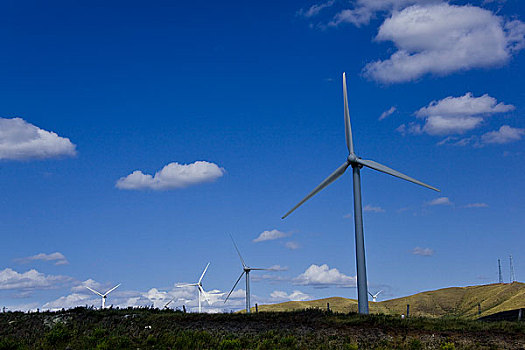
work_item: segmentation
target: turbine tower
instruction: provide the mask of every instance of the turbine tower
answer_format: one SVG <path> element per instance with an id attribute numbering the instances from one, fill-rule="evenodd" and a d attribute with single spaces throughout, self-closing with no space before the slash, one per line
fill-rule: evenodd
<path id="1" fill-rule="evenodd" d="M 88 289 L 94 293 L 100 296 L 101 296 L 102 300 L 101 305 L 101 309 L 104 309 L 105 307 L 105 302 L 108 294 L 120 286 L 122 284 L 119 284 L 109 290 L 105 293 L 103 294 L 87 286 L 84 286 Z"/>
<path id="2" fill-rule="evenodd" d="M 319 185 L 294 207 L 282 217 L 284 219 L 302 204 L 343 175 L 343 174 L 351 165 L 353 173 L 354 215 L 356 251 L 357 281 L 358 297 L 358 307 L 359 313 L 368 314 L 368 298 L 366 268 L 362 212 L 360 170 L 363 166 L 394 176 L 439 192 L 438 189 L 410 177 L 376 162 L 362 159 L 355 154 L 354 149 L 348 105 L 346 81 L 345 73 L 343 73 L 344 116 L 346 143 L 349 154 L 345 162 L 330 175 Z"/>
<path id="3" fill-rule="evenodd" d="M 206 295 L 206 294 L 202 286 L 202 280 L 210 264 L 211 263 L 208 263 L 205 268 L 200 277 L 197 283 L 180 285 L 177 285 L 179 288 L 191 286 L 196 286 L 198 290 L 198 312 L 201 313 L 201 294 L 208 303 L 209 304 L 211 303 L 210 302 Z M 165 305 L 167 306 L 169 303 Z"/>
<path id="4" fill-rule="evenodd" d="M 512 255 L 509 255 L 510 263 L 510 283 L 512 283 L 516 280 L 515 277 L 513 262 Z"/>
<path id="5" fill-rule="evenodd" d="M 503 283 L 503 280 L 501 267 L 501 263 L 500 259 L 498 259 L 498 263 L 499 277 L 499 283 Z"/>
<path id="6" fill-rule="evenodd" d="M 242 265 L 243 271 L 233 286 L 231 290 L 225 300 L 224 302 L 225 304 L 229 297 L 232 293 L 240 280 L 242 278 L 245 273 L 246 275 L 246 312 L 250 314 L 250 280 L 249 275 L 252 270 L 271 270 L 273 269 L 261 268 L 253 268 L 246 265 L 234 241 L 232 236 L 230 235 L 231 238 L 234 246 L 239 256 Z"/>
<path id="7" fill-rule="evenodd" d="M 378 295 L 383 291 L 381 290 L 382 291 L 377 292 L 379 293 L 373 294 L 369 292 L 368 293 L 372 298 L 374 303 L 375 302 L 376 302 Z"/>

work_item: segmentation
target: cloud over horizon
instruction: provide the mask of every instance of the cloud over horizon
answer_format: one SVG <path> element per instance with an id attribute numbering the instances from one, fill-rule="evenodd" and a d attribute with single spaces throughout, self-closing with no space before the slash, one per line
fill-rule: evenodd
<path id="1" fill-rule="evenodd" d="M 342 287 L 356 287 L 357 276 L 350 277 L 340 272 L 335 268 L 330 269 L 327 264 L 320 265 L 312 264 L 305 272 L 293 279 L 294 284 L 301 285 L 308 285 L 319 288 L 331 286 Z"/>
<path id="2" fill-rule="evenodd" d="M 127 190 L 143 190 L 147 189 L 154 190 L 167 190 L 183 188 L 202 183 L 212 182 L 221 177 L 225 174 L 225 170 L 217 165 L 213 163 L 205 161 L 197 161 L 190 164 L 180 164 L 176 162 L 172 162 L 165 166 L 153 176 L 149 174 L 144 174 L 141 170 L 136 170 L 129 175 L 121 178 L 117 181 L 115 186 L 120 189 Z"/>

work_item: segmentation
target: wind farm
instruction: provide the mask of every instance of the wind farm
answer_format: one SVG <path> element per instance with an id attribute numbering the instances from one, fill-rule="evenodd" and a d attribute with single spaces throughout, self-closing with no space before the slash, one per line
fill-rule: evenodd
<path id="1" fill-rule="evenodd" d="M 243 2 L 145 2 L 114 0 L 99 2 L 0 2 L 2 56 L 0 100 L 0 349 L 525 349 L 524 219 L 525 89 L 519 78 L 525 76 L 525 11 L 520 1 L 415 0 Z"/>

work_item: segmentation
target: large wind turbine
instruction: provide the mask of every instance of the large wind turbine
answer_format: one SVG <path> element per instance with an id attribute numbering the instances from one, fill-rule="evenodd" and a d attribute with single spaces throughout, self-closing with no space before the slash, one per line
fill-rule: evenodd
<path id="1" fill-rule="evenodd" d="M 202 286 L 202 280 L 210 264 L 211 263 L 208 263 L 205 268 L 200 277 L 197 283 L 190 284 L 178 285 L 176 286 L 179 287 L 196 286 L 198 290 L 198 312 L 201 313 L 201 294 L 208 303 L 209 304 L 210 302 L 206 295 L 206 294 Z"/>
<path id="2" fill-rule="evenodd" d="M 355 230 L 356 254 L 358 298 L 358 307 L 359 313 L 368 314 L 368 299 L 366 269 L 363 229 L 360 176 L 360 170 L 363 166 L 403 179 L 436 191 L 440 190 L 410 177 L 376 162 L 362 159 L 354 153 L 354 148 L 349 114 L 345 73 L 343 73 L 344 116 L 346 142 L 349 154 L 345 162 L 338 168 L 310 193 L 286 214 L 281 218 L 285 218 L 302 204 L 340 177 L 345 172 L 347 168 L 351 166 L 353 171 L 354 216 Z"/>
<path id="3" fill-rule="evenodd" d="M 84 286 L 88 289 L 94 293 L 102 297 L 102 299 L 101 308 L 104 309 L 105 307 L 105 302 L 108 294 L 120 286 L 122 284 L 119 284 L 109 290 L 105 293 L 103 294 L 87 286 Z"/>
<path id="4" fill-rule="evenodd" d="M 246 275 L 246 312 L 250 314 L 250 284 L 249 273 L 253 270 L 271 270 L 273 269 L 261 268 L 253 268 L 246 265 L 233 239 L 234 238 L 230 236 L 241 261 L 243 271 L 233 286 L 231 290 L 225 300 L 224 302 L 225 304 L 229 297 L 232 293 L 240 280 L 243 276 L 245 273 Z"/>

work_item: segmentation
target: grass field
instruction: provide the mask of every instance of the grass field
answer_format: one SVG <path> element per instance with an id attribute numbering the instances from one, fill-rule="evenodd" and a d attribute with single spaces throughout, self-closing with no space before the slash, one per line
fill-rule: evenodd
<path id="1" fill-rule="evenodd" d="M 525 283 L 515 282 L 506 284 L 494 284 L 464 287 L 454 287 L 419 293 L 414 295 L 369 304 L 371 313 L 393 315 L 406 314 L 406 304 L 410 304 L 410 314 L 414 316 L 435 317 L 443 317 L 478 318 L 478 302 L 481 306 L 481 317 L 502 311 L 521 308 L 525 308 Z M 258 310 L 275 312 L 301 310 L 307 308 L 326 309 L 329 302 L 331 310 L 344 313 L 357 312 L 357 300 L 335 297 L 310 301 L 299 301 L 268 305 L 260 305 Z"/>
<path id="2" fill-rule="evenodd" d="M 359 349 L 522 349 L 525 345 L 525 324 L 516 322 L 485 322 L 453 318 L 416 318 L 402 319 L 396 316 L 343 314 L 312 310 L 289 312 L 262 312 L 255 314 L 208 314 L 184 313 L 171 310 L 145 309 L 116 309 L 96 310 L 84 308 L 77 308 L 68 311 L 35 313 L 8 312 L 0 314 L 0 349 Z"/>

